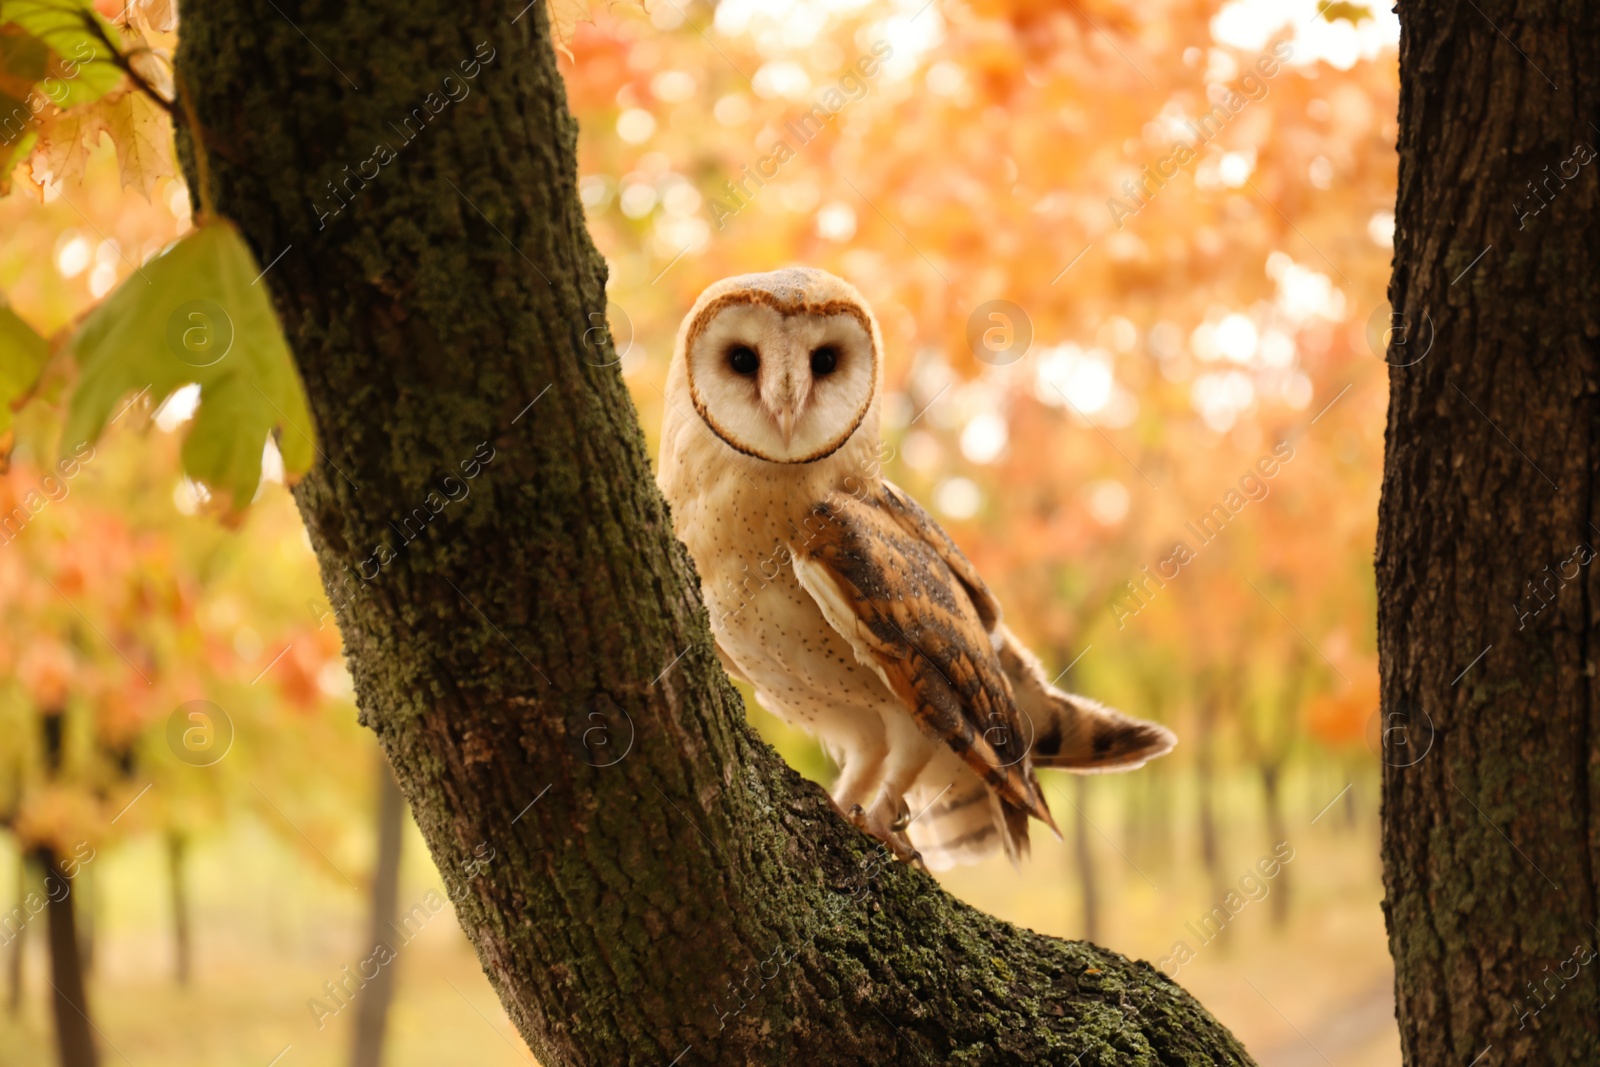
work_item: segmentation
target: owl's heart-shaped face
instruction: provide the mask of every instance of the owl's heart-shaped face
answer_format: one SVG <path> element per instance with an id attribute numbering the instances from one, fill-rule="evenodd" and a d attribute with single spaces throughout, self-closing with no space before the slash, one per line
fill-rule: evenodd
<path id="1" fill-rule="evenodd" d="M 878 357 L 869 323 L 859 307 L 843 302 L 790 308 L 758 291 L 728 293 L 703 309 L 688 340 L 687 368 L 690 391 L 697 412 L 719 438 L 741 453 L 777 463 L 808 463 L 833 454 L 855 433 L 872 404 L 876 387 Z"/>

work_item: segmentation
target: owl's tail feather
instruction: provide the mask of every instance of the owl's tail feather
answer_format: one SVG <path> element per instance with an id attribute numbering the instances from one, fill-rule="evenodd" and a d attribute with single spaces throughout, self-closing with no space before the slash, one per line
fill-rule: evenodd
<path id="1" fill-rule="evenodd" d="M 909 798 L 914 816 L 907 830 L 913 845 L 920 852 L 927 867 L 932 870 L 945 870 L 958 865 L 974 863 L 1003 847 L 1014 863 L 1019 862 L 1028 852 L 1027 813 L 1021 809 L 1010 807 L 977 775 L 963 771 L 950 788 L 935 796 Z M 932 793 L 924 788 L 919 793 Z"/>
<path id="2" fill-rule="evenodd" d="M 1031 754 L 1033 767 L 1092 773 L 1132 770 L 1174 748 L 1177 736 L 1158 723 L 1137 719 L 1081 696 L 1065 692 L 1051 685 L 1039 660 L 1002 624 L 997 627 L 999 657 L 1023 717 L 1023 731 L 1032 735 Z"/>
<path id="3" fill-rule="evenodd" d="M 1031 740 L 1031 767 L 1090 773 L 1131 770 L 1171 750 L 1177 739 L 1165 726 L 1132 717 L 1051 685 L 1038 659 L 1001 624 L 995 630 L 998 654 L 1022 717 L 1022 730 Z M 1000 848 L 1017 864 L 1028 852 L 1028 813 L 1003 801 L 978 775 L 963 771 L 943 793 L 924 788 L 907 798 L 914 816 L 906 832 L 930 869 L 939 870 L 979 861 Z"/>

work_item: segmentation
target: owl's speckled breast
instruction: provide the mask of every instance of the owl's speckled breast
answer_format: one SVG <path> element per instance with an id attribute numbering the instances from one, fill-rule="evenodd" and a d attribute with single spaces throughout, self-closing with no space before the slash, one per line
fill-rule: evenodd
<path id="1" fill-rule="evenodd" d="M 893 699 L 876 673 L 860 664 L 848 643 L 827 622 L 815 600 L 799 584 L 790 555 L 807 537 L 803 524 L 771 523 L 772 511 L 756 513 L 745 530 L 736 511 L 717 522 L 683 524 L 680 532 L 702 576 L 702 592 L 719 646 L 756 691 L 764 707 L 791 724 L 826 735 L 837 729 L 851 730 L 850 723 L 836 723 L 837 718 L 856 719 L 864 714 L 873 717 Z M 741 547 L 753 544 L 765 546 L 753 552 Z"/>

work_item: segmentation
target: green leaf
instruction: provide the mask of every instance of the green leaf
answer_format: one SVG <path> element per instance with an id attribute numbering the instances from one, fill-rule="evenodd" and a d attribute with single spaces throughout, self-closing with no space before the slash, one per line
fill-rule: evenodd
<path id="1" fill-rule="evenodd" d="M 1356 27 L 1362 21 L 1373 17 L 1370 8 L 1366 5 L 1349 2 L 1345 0 L 1336 0 L 1323 5 L 1318 12 L 1329 24 L 1343 19 Z"/>
<path id="2" fill-rule="evenodd" d="M 46 44 L 57 58 L 57 69 L 48 95 L 51 102 L 62 108 L 96 100 L 122 83 L 123 73 L 113 62 L 113 49 L 120 49 L 120 36 L 115 26 L 99 14 L 89 0 L 0 0 L 0 25 L 15 25 Z M 92 27 L 99 27 L 98 35 Z"/>
<path id="3" fill-rule="evenodd" d="M 48 342 L 8 307 L 0 305 L 0 434 L 9 431 L 13 420 L 14 403 L 30 394 L 48 357 Z"/>
<path id="4" fill-rule="evenodd" d="M 17 28 L 11 28 L 9 32 L 0 33 L 0 75 L 30 85 L 45 77 L 49 59 L 49 48 L 43 41 Z"/>
<path id="5" fill-rule="evenodd" d="M 69 344 L 82 373 L 71 400 L 62 440 L 68 446 L 96 439 L 124 397 L 147 390 L 154 405 L 185 384 L 200 384 L 200 402 L 182 450 L 185 472 L 238 511 L 248 505 L 258 486 L 262 452 L 267 434 L 276 429 L 286 475 L 291 480 L 310 469 L 314 452 L 311 419 L 292 359 L 264 286 L 254 283 L 259 269 L 233 224 L 220 220 L 200 227 L 129 277 L 87 317 Z"/>
<path id="6" fill-rule="evenodd" d="M 38 130 L 30 128 L 19 138 L 8 145 L 0 144 L 0 197 L 9 193 L 14 172 L 20 163 L 27 159 L 38 141 Z"/>

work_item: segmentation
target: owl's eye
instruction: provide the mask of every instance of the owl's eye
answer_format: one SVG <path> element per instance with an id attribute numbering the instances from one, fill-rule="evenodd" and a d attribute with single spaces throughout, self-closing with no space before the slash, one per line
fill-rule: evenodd
<path id="1" fill-rule="evenodd" d="M 835 347 L 826 344 L 812 351 L 810 358 L 810 364 L 813 375 L 819 377 L 825 377 L 829 375 L 836 369 L 838 361 L 838 353 Z"/>
<path id="2" fill-rule="evenodd" d="M 736 373 L 743 376 L 749 376 L 755 374 L 759 368 L 760 362 L 758 352 L 747 346 L 739 345 L 730 349 L 727 356 L 729 366 Z"/>

